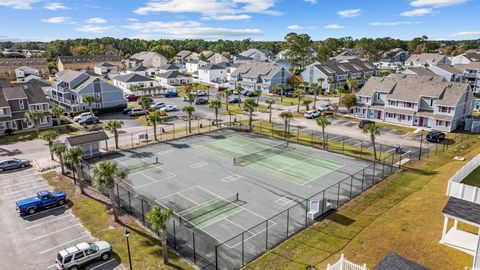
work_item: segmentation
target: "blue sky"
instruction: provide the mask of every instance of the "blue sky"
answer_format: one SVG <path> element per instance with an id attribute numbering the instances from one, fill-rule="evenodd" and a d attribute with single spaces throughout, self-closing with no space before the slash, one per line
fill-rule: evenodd
<path id="1" fill-rule="evenodd" d="M 480 39 L 479 0 L 151 0 L 0 0 L 0 40 L 50 40 L 82 37 L 87 38 L 108 36 L 120 38 L 124 37 L 153 39 L 166 38 L 182 39 L 189 38 L 200 38 L 212 40 L 225 39 L 281 40 L 288 32 L 307 33 L 315 40 L 331 37 L 351 36 L 355 38 L 364 37 L 383 37 L 387 36 L 403 39 L 410 39 L 416 36 L 426 35 L 433 39 Z"/>

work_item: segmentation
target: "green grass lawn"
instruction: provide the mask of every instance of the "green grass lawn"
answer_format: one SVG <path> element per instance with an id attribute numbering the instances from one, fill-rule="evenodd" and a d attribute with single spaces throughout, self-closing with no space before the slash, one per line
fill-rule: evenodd
<path id="1" fill-rule="evenodd" d="M 34 130 L 30 130 L 32 131 L 19 132 L 15 132 L 11 135 L 4 135 L 0 136 L 0 145 L 3 145 L 17 142 L 22 141 L 32 140 L 37 138 L 36 133 Z M 56 130 L 60 134 L 58 135 L 63 135 L 67 134 L 70 135 L 74 135 L 78 133 L 78 129 L 77 129 L 72 125 L 65 125 L 63 126 L 58 126 L 41 129 L 40 132 L 42 132 L 48 130 Z"/>
<path id="2" fill-rule="evenodd" d="M 112 216 L 108 213 L 105 205 L 95 199 L 86 196 L 80 195 L 75 192 L 75 187 L 70 179 L 58 177 L 57 172 L 49 172 L 42 175 L 55 190 L 61 190 L 67 192 L 71 203 L 69 203 L 74 214 L 90 232 L 96 238 L 107 241 L 112 245 L 116 259 L 128 266 L 128 257 L 124 234 L 125 227 L 119 226 L 112 226 Z M 195 269 L 172 252 L 169 253 L 170 265 L 162 265 L 162 247 L 158 239 L 151 236 L 148 232 L 135 222 L 131 222 L 125 225 L 131 231 L 130 242 L 133 269 Z"/>
<path id="3" fill-rule="evenodd" d="M 325 219 L 300 232 L 277 247 L 246 266 L 245 269 L 304 269 L 309 265 L 314 265 L 318 269 L 325 269 L 327 264 L 336 262 L 342 253 L 351 261 L 360 264 L 366 263 L 370 270 L 391 251 L 419 263 L 430 269 L 463 269 L 472 265 L 472 256 L 438 243 L 442 234 L 443 216 L 441 212 L 448 198 L 445 194 L 447 183 L 451 176 L 463 166 L 480 151 L 480 138 L 471 136 L 471 141 L 450 147 L 446 152 L 440 152 L 405 168 L 385 181 L 377 185 L 331 214 Z M 460 155 L 466 157 L 466 161 L 452 161 L 453 157 Z"/>
<path id="4" fill-rule="evenodd" d="M 480 187 L 480 167 L 478 167 L 469 174 L 462 182 L 462 183 L 473 186 Z"/>

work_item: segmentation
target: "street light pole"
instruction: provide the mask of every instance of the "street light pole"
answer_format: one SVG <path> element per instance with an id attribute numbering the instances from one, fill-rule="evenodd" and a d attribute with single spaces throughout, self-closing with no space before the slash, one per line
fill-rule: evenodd
<path id="1" fill-rule="evenodd" d="M 128 269 L 132 270 L 133 269 L 132 267 L 131 256 L 129 243 L 129 239 L 130 233 L 128 229 L 125 229 L 125 233 L 124 234 L 126 238 L 127 244 L 128 255 L 129 261 L 129 266 L 130 268 Z"/>

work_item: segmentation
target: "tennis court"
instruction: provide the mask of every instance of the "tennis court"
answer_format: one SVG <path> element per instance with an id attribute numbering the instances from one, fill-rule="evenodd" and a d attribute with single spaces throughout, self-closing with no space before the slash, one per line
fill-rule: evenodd
<path id="1" fill-rule="evenodd" d="M 234 250 L 247 248 L 254 255 L 268 243 L 276 239 L 260 240 L 266 232 L 279 238 L 285 237 L 285 229 L 293 231 L 305 226 L 305 219 L 308 206 L 304 204 L 306 199 L 371 165 L 371 162 L 357 159 L 297 144 L 288 144 L 279 140 L 228 129 L 216 131 L 153 145 L 119 153 L 106 157 L 117 162 L 118 166 L 128 172 L 128 176 L 122 185 L 129 188 L 128 198 L 125 191 L 117 191 L 121 201 L 125 202 L 135 209 L 143 209 L 130 194 L 147 198 L 164 207 L 173 209 L 183 225 L 210 237 L 218 244 L 229 240 L 224 246 Z M 348 193 L 347 189 L 328 191 L 323 196 L 339 201 L 343 198 L 348 199 L 354 189 L 363 190 L 363 180 L 358 180 L 352 177 L 352 184 Z M 284 224 L 285 217 L 275 215 L 291 208 L 286 217 L 288 223 Z M 177 238 L 183 232 L 176 230 Z M 198 239 L 195 247 L 199 249 Z"/>

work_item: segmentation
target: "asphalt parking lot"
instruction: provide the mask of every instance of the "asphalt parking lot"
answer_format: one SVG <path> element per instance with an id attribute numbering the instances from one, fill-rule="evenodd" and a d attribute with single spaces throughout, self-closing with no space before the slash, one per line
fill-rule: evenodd
<path id="1" fill-rule="evenodd" d="M 15 201 L 33 196 L 40 190 L 51 190 L 46 181 L 31 168 L 22 170 L 8 171 L 0 174 L 0 205 L 4 207 L 0 213 L 0 231 L 2 235 L 0 243 L 0 255 L 1 269 L 17 269 L 21 270 L 42 269 L 56 269 L 54 264 L 56 255 L 60 249 L 64 249 L 81 242 L 92 240 L 88 233 L 67 207 L 57 207 L 25 217 L 20 217 L 15 208 Z M 104 262 L 96 262 L 83 269 L 96 270 L 114 269 L 119 263 L 112 258 Z"/>

